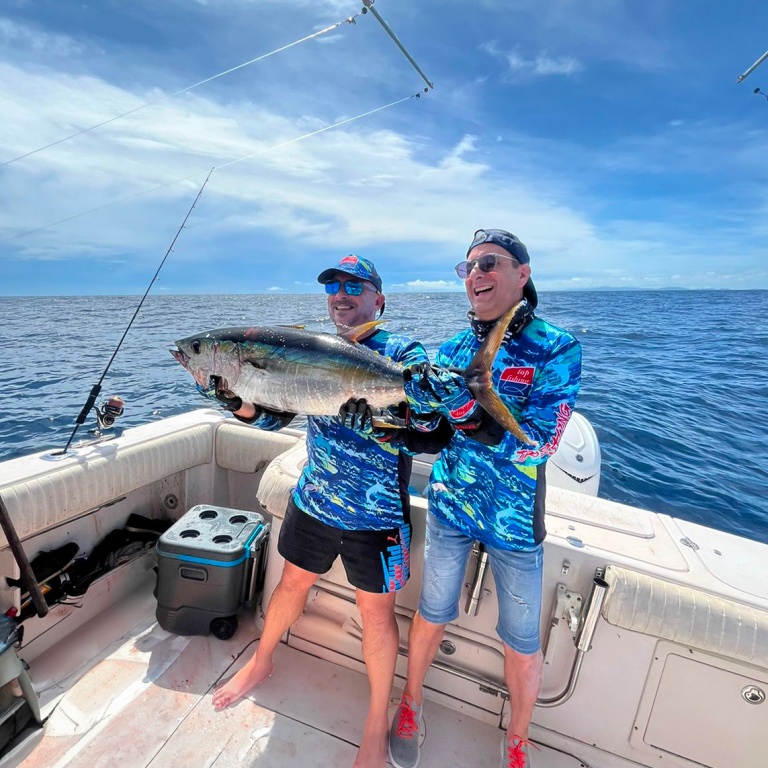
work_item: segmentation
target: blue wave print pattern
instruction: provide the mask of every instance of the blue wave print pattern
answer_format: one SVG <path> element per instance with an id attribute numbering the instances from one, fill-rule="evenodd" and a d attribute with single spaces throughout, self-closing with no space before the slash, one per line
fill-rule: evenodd
<path id="1" fill-rule="evenodd" d="M 498 446 L 486 446 L 457 431 L 434 465 L 429 486 L 429 510 L 439 519 L 489 546 L 509 550 L 529 549 L 535 546 L 533 521 L 538 465 L 546 461 L 555 451 L 575 404 L 581 376 L 581 345 L 572 335 L 541 319 L 535 318 L 518 336 L 504 341 L 492 367 L 492 381 L 495 389 L 535 445 L 528 446 L 508 432 Z M 435 365 L 466 369 L 480 345 L 471 329 L 467 329 L 440 346 Z"/>
<path id="2" fill-rule="evenodd" d="M 307 428 L 307 444 L 308 460 L 294 494 L 294 501 L 298 507 L 318 520 L 334 527 L 349 530 L 383 530 L 403 526 L 404 518 L 399 482 L 400 460 L 399 451 L 370 437 L 345 427 L 337 417 L 309 416 Z M 380 330 L 360 343 L 372 350 L 406 366 L 427 362 L 428 358 L 423 346 L 405 336 Z"/>

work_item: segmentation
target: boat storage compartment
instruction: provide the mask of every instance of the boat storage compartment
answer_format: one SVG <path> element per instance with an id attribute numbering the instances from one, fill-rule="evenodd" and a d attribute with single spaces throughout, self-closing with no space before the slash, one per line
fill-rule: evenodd
<path id="1" fill-rule="evenodd" d="M 644 744 L 711 768 L 765 768 L 767 761 L 764 740 L 768 725 L 768 671 L 733 663 L 728 660 L 662 641 L 658 643 L 630 741 L 640 749 Z"/>
<path id="2" fill-rule="evenodd" d="M 229 639 L 237 629 L 237 612 L 244 605 L 254 605 L 260 595 L 265 569 L 270 522 L 261 513 L 206 505 L 196 505 L 162 535 L 157 545 L 158 573 L 155 595 L 158 601 L 156 616 L 161 627 L 170 632 L 183 635 L 204 635 L 210 633 L 222 639 Z"/>

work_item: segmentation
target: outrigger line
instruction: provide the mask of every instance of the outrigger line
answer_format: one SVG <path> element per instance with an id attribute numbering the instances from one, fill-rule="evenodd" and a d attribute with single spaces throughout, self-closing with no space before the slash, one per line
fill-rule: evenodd
<path id="1" fill-rule="evenodd" d="M 78 417 L 74 428 L 64 449 L 60 452 L 52 452 L 51 456 L 62 456 L 66 454 L 78 429 L 84 422 L 92 409 L 101 390 L 101 385 L 119 350 L 139 312 L 153 284 L 157 279 L 161 270 L 202 194 L 214 169 L 211 169 L 193 202 L 146 290 L 112 355 L 99 380 L 93 387 Z"/>
<path id="2" fill-rule="evenodd" d="M 128 111 L 86 128 L 80 130 L 70 135 L 28 152 L 10 160 L 0 163 L 1 168 L 42 151 L 99 128 L 147 108 L 192 90 L 216 79 L 263 60 L 269 57 L 299 44 L 318 37 L 334 30 L 346 23 L 355 24 L 355 18 L 363 13 L 361 12 L 316 32 L 212 76 L 172 93 L 144 103 Z"/>
<path id="3" fill-rule="evenodd" d="M 275 150 L 355 121 L 400 104 L 413 98 L 421 98 L 421 91 L 365 112 L 353 117 L 344 119 L 319 129 L 288 140 L 217 166 L 213 170 L 219 170 L 243 161 Z M 164 183 L 74 215 L 50 223 L 30 230 L 26 230 L 10 237 L 0 240 L 0 244 L 5 243 L 37 233 L 58 225 L 104 210 L 108 208 L 137 198 L 179 183 L 190 180 L 201 175 L 204 171 L 197 171 L 187 176 Z"/>
<path id="4" fill-rule="evenodd" d="M 363 0 L 364 6 L 360 12 L 304 37 L 197 82 L 174 92 L 150 101 L 145 102 L 134 108 L 96 124 L 82 129 L 72 134 L 11 159 L 0 163 L 0 168 L 4 167 L 45 150 L 102 127 L 147 108 L 185 93 L 219 78 L 261 61 L 276 54 L 295 46 L 326 34 L 345 24 L 355 25 L 357 17 L 370 11 L 430 88 L 434 87 L 410 54 L 402 44 L 383 18 L 373 6 L 374 0 Z"/>

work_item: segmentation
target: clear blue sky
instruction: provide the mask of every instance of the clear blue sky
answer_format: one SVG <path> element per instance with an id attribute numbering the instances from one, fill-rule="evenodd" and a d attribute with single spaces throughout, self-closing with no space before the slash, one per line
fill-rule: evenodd
<path id="1" fill-rule="evenodd" d="M 768 166 L 768 100 L 752 91 L 768 85 L 768 61 L 740 85 L 735 79 L 768 48 L 768 7 L 765 3 L 662 0 L 377 0 L 376 6 L 436 86 L 430 93 L 347 125 L 216 171 L 152 292 L 235 293 L 316 291 L 315 275 L 350 251 L 375 260 L 389 291 L 461 290 L 452 270 L 477 227 L 501 227 L 516 232 L 530 248 L 534 278 L 540 291 L 601 287 L 768 288 L 767 232 Z M 370 13 L 327 34 L 30 157 L 0 167 L 0 295 L 143 293 L 208 170 L 415 93 L 424 85 Z M 0 9 L 0 163 L 281 47 L 360 11 L 361 0 L 6 0 Z M 193 174 L 193 178 L 32 234 L 23 233 Z"/>

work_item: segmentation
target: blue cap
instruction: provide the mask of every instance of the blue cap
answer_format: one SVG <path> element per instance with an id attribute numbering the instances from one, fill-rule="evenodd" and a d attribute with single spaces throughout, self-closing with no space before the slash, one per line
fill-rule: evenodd
<path id="1" fill-rule="evenodd" d="M 378 291 L 382 291 L 382 281 L 372 261 L 363 259 L 353 254 L 344 257 L 335 267 L 329 268 L 320 273 L 317 279 L 319 283 L 324 284 L 332 282 L 336 279 L 336 274 L 340 272 L 352 275 L 373 284 Z"/>
<path id="2" fill-rule="evenodd" d="M 530 257 L 526 247 L 518 237 L 507 231 L 499 229 L 480 229 L 475 232 L 472 242 L 467 251 L 467 257 L 472 249 L 481 244 L 490 243 L 500 246 L 516 259 L 521 264 L 530 264 Z M 537 292 L 530 276 L 523 290 L 523 295 L 534 308 L 538 305 L 538 299 Z"/>

